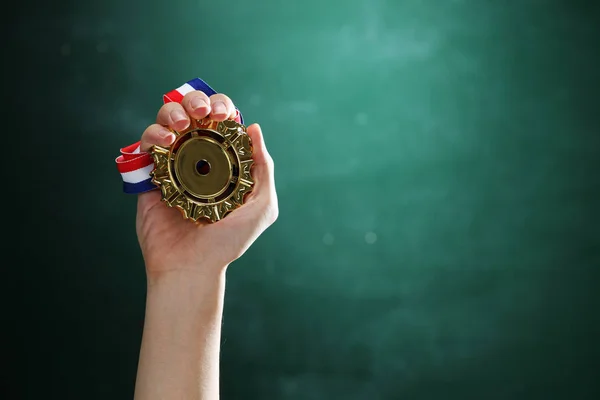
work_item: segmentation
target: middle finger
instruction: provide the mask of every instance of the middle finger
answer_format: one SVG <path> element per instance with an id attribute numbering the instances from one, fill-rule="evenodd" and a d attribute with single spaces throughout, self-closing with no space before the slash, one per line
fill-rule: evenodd
<path id="1" fill-rule="evenodd" d="M 210 101 L 207 95 L 201 91 L 193 91 L 186 94 L 183 99 L 181 103 L 187 113 L 193 118 L 198 119 L 202 119 L 206 117 L 211 111 Z"/>

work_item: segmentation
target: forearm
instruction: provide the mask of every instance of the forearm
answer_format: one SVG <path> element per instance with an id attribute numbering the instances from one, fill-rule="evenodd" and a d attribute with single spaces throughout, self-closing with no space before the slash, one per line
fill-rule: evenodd
<path id="1" fill-rule="evenodd" d="M 225 284 L 225 268 L 204 268 L 205 273 L 200 274 L 181 271 L 170 272 L 154 280 L 149 281 L 146 308 L 146 315 L 136 383 L 135 400 L 171 399 L 210 400 L 219 399 L 219 360 L 221 325 Z"/>

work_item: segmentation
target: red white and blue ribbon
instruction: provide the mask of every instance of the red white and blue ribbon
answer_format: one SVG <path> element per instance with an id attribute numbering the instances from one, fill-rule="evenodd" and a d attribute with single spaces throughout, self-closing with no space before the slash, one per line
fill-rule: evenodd
<path id="1" fill-rule="evenodd" d="M 116 160 L 117 168 L 123 180 L 123 192 L 130 194 L 134 194 L 146 192 L 158 188 L 151 181 L 150 173 L 154 170 L 154 162 L 149 153 L 140 151 L 140 141 L 125 147 L 120 150 L 121 154 Z M 208 97 L 218 93 L 201 79 L 196 78 L 185 83 L 181 86 L 163 95 L 163 103 L 176 102 L 181 103 L 185 95 L 190 92 L 197 90 L 204 92 Z M 239 123 L 243 124 L 243 116 L 236 108 L 236 115 L 235 120 Z"/>

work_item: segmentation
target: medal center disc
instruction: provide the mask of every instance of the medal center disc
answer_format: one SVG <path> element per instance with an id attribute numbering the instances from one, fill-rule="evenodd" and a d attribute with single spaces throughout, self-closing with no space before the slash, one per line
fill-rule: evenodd
<path id="1" fill-rule="evenodd" d="M 178 149 L 175 155 L 174 164 L 175 173 L 182 187 L 192 195 L 200 198 L 209 199 L 216 197 L 221 194 L 227 189 L 232 178 L 232 167 L 231 160 L 222 146 L 212 138 L 206 137 L 193 137 L 183 143 Z"/>

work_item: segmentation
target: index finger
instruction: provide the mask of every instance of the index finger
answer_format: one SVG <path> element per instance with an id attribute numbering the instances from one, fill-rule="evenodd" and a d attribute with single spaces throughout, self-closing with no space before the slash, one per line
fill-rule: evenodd
<path id="1" fill-rule="evenodd" d="M 158 124 L 152 124 L 144 131 L 141 137 L 140 144 L 140 151 L 147 152 L 153 145 L 166 146 L 170 146 L 174 142 L 175 138 L 172 132 L 165 127 Z"/>
<path id="2" fill-rule="evenodd" d="M 159 110 L 157 115 L 156 122 L 160 125 L 170 128 L 177 131 L 186 129 L 189 125 L 190 122 L 189 117 L 181 104 L 175 102 L 171 102 L 163 105 Z"/>

